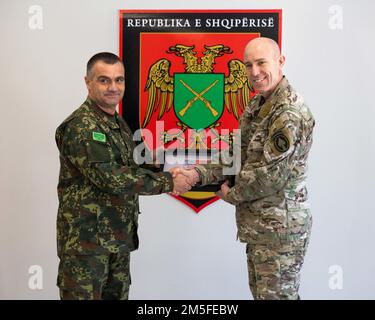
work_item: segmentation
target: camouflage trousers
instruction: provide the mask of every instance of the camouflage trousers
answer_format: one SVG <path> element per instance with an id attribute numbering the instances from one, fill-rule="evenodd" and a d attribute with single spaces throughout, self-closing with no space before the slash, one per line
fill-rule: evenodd
<path id="1" fill-rule="evenodd" d="M 130 252 L 122 252 L 120 253 L 112 253 L 105 255 L 65 255 L 61 257 L 58 272 L 57 285 L 60 290 L 60 298 L 63 300 L 127 300 L 129 295 L 130 275 L 129 267 L 130 259 Z"/>
<path id="2" fill-rule="evenodd" d="M 246 248 L 249 280 L 250 289 L 255 300 L 279 300 L 283 299 L 291 300 L 295 300 L 299 299 L 298 291 L 300 282 L 300 272 L 303 264 L 304 258 L 308 244 L 310 232 L 306 232 L 297 237 L 292 238 L 280 241 L 272 241 L 268 243 L 248 243 Z"/>

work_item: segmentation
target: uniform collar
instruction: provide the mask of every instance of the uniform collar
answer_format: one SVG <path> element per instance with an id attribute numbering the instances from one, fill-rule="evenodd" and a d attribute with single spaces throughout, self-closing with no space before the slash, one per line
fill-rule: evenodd
<path id="1" fill-rule="evenodd" d="M 99 118 L 101 124 L 107 126 L 112 129 L 118 129 L 119 127 L 118 123 L 116 122 L 117 112 L 116 110 L 114 115 L 111 115 L 105 112 L 98 106 L 96 102 L 94 102 L 91 98 L 87 97 L 85 103 L 89 108 L 89 109 L 93 111 L 97 118 Z"/>
<path id="2" fill-rule="evenodd" d="M 281 95 L 289 85 L 289 83 L 286 77 L 284 75 L 281 80 L 275 89 L 270 96 L 266 99 L 259 112 L 259 117 L 264 118 L 271 112 L 277 104 Z"/>

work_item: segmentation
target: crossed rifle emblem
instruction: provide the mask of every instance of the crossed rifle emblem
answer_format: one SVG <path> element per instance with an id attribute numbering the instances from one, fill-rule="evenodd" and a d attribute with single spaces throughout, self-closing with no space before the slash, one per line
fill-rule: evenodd
<path id="1" fill-rule="evenodd" d="M 198 100 L 198 99 L 202 101 L 204 104 L 210 111 L 215 118 L 218 114 L 217 110 L 214 109 L 211 104 L 207 99 L 205 99 L 203 95 L 208 92 L 211 88 L 215 86 L 219 80 L 216 80 L 212 83 L 209 86 L 199 93 L 198 93 L 188 85 L 181 79 L 179 80 L 185 88 L 187 88 L 190 92 L 194 94 L 194 97 L 189 100 L 182 110 L 179 111 L 180 116 L 183 117 L 188 109 L 192 106 L 194 102 Z"/>

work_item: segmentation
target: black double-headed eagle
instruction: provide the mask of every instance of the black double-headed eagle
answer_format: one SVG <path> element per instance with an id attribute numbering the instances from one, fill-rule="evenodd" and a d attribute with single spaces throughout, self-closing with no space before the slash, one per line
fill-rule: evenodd
<path id="1" fill-rule="evenodd" d="M 173 76 L 170 75 L 170 69 L 171 63 L 167 58 L 162 58 L 157 61 L 150 67 L 147 80 L 144 91 L 148 91 L 148 98 L 146 114 L 141 127 L 146 127 L 150 120 L 153 113 L 158 111 L 157 119 L 159 120 L 163 117 L 164 113 L 169 111 L 173 104 L 173 93 L 174 89 Z M 225 77 L 224 88 L 224 102 L 228 112 L 233 114 L 238 121 L 239 115 L 239 110 L 243 111 L 248 104 L 250 99 L 250 92 L 255 92 L 247 78 L 246 73 L 245 66 L 241 60 L 233 59 L 228 62 L 229 76 Z M 188 46 L 179 44 L 170 47 L 167 53 L 172 53 L 184 59 L 185 71 L 188 73 L 212 73 L 216 58 L 232 52 L 230 48 L 221 44 L 210 46 L 204 45 L 205 50 L 202 57 L 199 61 L 194 50 L 195 46 Z"/>

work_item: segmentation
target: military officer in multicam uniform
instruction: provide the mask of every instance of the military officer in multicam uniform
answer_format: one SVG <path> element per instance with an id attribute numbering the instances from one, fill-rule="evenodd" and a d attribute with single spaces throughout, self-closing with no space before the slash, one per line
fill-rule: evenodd
<path id="1" fill-rule="evenodd" d="M 236 218 L 239 241 L 247 243 L 247 252 L 249 283 L 254 299 L 299 299 L 298 291 L 300 280 L 300 273 L 309 239 L 312 222 L 308 201 L 306 186 L 307 168 L 307 159 L 312 143 L 312 135 L 315 122 L 312 114 L 300 95 L 293 89 L 281 71 L 286 59 L 281 55 L 277 43 L 268 38 L 258 38 L 249 42 L 245 49 L 244 60 L 249 80 L 259 93 L 253 98 L 240 119 L 241 139 L 241 168 L 235 179 L 235 185 L 230 187 L 227 182 L 222 185 L 219 194 L 224 200 L 236 206 Z M 219 166 L 215 165 L 196 166 L 202 185 L 225 179 Z"/>
<path id="2" fill-rule="evenodd" d="M 61 299 L 128 299 L 129 283 L 130 285 L 129 258 L 130 252 L 138 248 L 137 223 L 139 211 L 138 195 L 152 195 L 167 192 L 183 193 L 191 188 L 183 174 L 173 179 L 169 172 L 154 172 L 140 167 L 133 160 L 134 143 L 131 132 L 127 125 L 114 109 L 123 97 L 125 87 L 124 66 L 117 56 L 110 53 L 99 53 L 90 59 L 87 66 L 87 74 L 85 79 L 88 90 L 88 99 L 58 127 L 56 133 L 56 141 L 60 154 L 60 171 L 58 187 L 59 206 L 57 220 L 57 235 L 58 255 L 60 259 L 57 283 L 59 287 Z"/>

